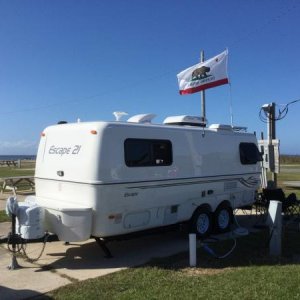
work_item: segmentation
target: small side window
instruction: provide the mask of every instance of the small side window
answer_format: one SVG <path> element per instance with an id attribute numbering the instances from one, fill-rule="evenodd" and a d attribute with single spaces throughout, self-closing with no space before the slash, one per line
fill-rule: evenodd
<path id="1" fill-rule="evenodd" d="M 124 144 L 125 162 L 128 167 L 153 166 L 166 166 L 172 164 L 172 145 L 170 141 L 166 140 L 139 139 L 127 139 Z"/>
<path id="2" fill-rule="evenodd" d="M 262 161 L 262 157 L 255 143 L 240 143 L 239 148 L 240 156 L 240 160 L 242 164 L 247 165 L 251 164 L 255 164 L 260 161 Z"/>

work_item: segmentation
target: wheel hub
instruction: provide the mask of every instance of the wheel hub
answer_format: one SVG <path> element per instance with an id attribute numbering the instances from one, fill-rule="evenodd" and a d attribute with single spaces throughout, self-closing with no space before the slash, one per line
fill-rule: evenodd
<path id="1" fill-rule="evenodd" d="M 223 209 L 225 210 L 221 210 L 218 216 L 218 224 L 221 229 L 225 229 L 228 225 L 230 221 L 230 216 L 227 210 Z"/>
<path id="2" fill-rule="evenodd" d="M 198 233 L 202 234 L 206 233 L 209 228 L 210 221 L 208 215 L 206 214 L 200 214 L 197 220 L 197 229 Z"/>

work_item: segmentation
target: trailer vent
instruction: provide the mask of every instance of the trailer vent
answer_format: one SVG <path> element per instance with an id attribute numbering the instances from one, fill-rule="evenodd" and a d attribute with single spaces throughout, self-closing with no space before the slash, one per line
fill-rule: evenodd
<path id="1" fill-rule="evenodd" d="M 234 131 L 239 132 L 247 132 L 247 127 L 239 126 L 234 126 L 233 129 Z"/>
<path id="2" fill-rule="evenodd" d="M 172 116 L 168 117 L 164 120 L 163 124 L 168 125 L 178 125 L 182 126 L 186 125 L 189 126 L 193 126 L 206 127 L 206 123 L 204 119 L 203 121 L 203 118 L 198 116 L 193 116 L 184 115 L 180 116 Z"/>
<path id="3" fill-rule="evenodd" d="M 217 124 L 213 124 L 209 126 L 209 129 L 221 130 L 232 131 L 233 129 L 231 125 Z"/>
<path id="4" fill-rule="evenodd" d="M 156 115 L 154 114 L 138 114 L 140 115 L 135 115 L 128 119 L 127 122 L 138 123 L 147 124 L 151 123 L 152 119 L 156 117 Z"/>
<path id="5" fill-rule="evenodd" d="M 209 126 L 210 129 L 219 130 L 223 130 L 239 132 L 247 132 L 247 127 L 238 126 L 234 126 L 221 124 L 213 124 Z"/>

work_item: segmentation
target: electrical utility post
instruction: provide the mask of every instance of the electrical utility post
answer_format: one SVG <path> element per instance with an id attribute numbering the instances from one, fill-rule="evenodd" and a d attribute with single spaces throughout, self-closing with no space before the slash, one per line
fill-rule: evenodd
<path id="1" fill-rule="evenodd" d="M 278 143 L 276 140 L 276 130 L 275 126 L 276 122 L 276 118 L 275 103 L 269 103 L 271 104 L 266 104 L 262 106 L 267 118 L 267 123 L 268 139 L 265 141 L 262 139 L 263 144 L 265 148 L 266 154 L 264 159 L 266 163 L 265 167 L 271 172 L 272 176 L 272 180 L 274 183 L 275 187 L 277 187 L 277 172 L 279 172 L 279 166 L 277 166 L 279 163 L 278 159 L 279 151 L 276 151 L 276 155 L 275 152 L 276 142 L 278 148 Z"/>
<path id="2" fill-rule="evenodd" d="M 268 143 L 271 151 L 268 153 L 270 153 L 274 154 L 269 156 L 271 156 L 270 159 L 272 163 L 270 165 L 270 170 L 272 173 L 272 180 L 274 183 L 275 187 L 277 187 L 277 174 L 275 171 L 275 160 L 274 149 L 273 140 L 277 139 L 276 138 L 276 134 L 275 119 L 276 118 L 275 113 L 275 103 L 273 102 L 269 105 L 268 122 Z"/>
<path id="3" fill-rule="evenodd" d="M 275 128 L 278 117 L 276 117 L 276 103 L 271 103 L 269 104 L 264 104 L 261 109 L 264 112 L 266 119 L 263 120 L 267 122 L 267 138 L 265 141 L 262 134 L 261 140 L 257 141 L 263 154 L 263 160 L 262 164 L 263 170 L 262 175 L 263 181 L 263 187 L 267 187 L 267 182 L 266 169 L 270 172 L 272 177 L 271 178 L 274 184 L 274 187 L 277 187 L 277 175 L 280 171 L 280 153 L 279 149 L 280 141 L 276 137 L 276 128 Z"/>
<path id="4" fill-rule="evenodd" d="M 202 118 L 202 122 L 204 125 L 205 128 L 206 126 L 206 114 L 205 97 L 205 90 L 202 90 L 201 93 L 201 105 L 202 115 L 201 120 Z M 200 62 L 203 63 L 204 61 L 204 51 L 202 50 L 200 54 Z"/>

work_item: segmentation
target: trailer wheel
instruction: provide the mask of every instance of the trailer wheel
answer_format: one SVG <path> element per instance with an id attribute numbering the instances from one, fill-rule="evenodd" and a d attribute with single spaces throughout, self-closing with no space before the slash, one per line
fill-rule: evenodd
<path id="1" fill-rule="evenodd" d="M 197 208 L 190 222 L 190 231 L 197 234 L 197 237 L 202 239 L 209 236 L 211 234 L 213 225 L 212 222 L 212 216 L 211 212 L 208 207 L 204 206 Z"/>
<path id="2" fill-rule="evenodd" d="M 232 222 L 233 216 L 233 211 L 230 205 L 226 203 L 224 203 L 220 205 L 219 206 L 214 213 L 214 219 L 215 231 L 219 233 L 223 233 L 229 231 Z"/>

